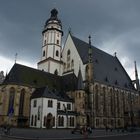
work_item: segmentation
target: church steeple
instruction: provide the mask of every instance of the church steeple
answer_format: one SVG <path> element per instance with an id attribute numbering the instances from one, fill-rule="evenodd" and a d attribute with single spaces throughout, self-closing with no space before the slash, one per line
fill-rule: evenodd
<path id="1" fill-rule="evenodd" d="M 89 46 L 88 53 L 89 59 L 89 63 L 92 63 L 92 54 L 91 41 L 91 36 L 89 34 Z"/>
<path id="2" fill-rule="evenodd" d="M 38 64 L 38 68 L 40 69 L 54 74 L 57 70 L 59 76 L 60 74 L 61 76 L 60 64 L 61 66 L 61 46 L 62 38 L 63 34 L 61 21 L 58 17 L 58 12 L 55 8 L 53 9 L 52 9 L 50 13 L 50 17 L 45 23 L 44 28 L 42 32 L 43 39 L 42 44 L 42 55 L 41 60 Z"/>
<path id="3" fill-rule="evenodd" d="M 140 90 L 139 83 L 139 81 L 137 69 L 136 61 L 134 61 L 135 67 L 135 82 L 136 80 L 135 84 L 136 82 L 136 87 L 138 91 Z"/>
<path id="4" fill-rule="evenodd" d="M 92 53 L 91 39 L 91 37 L 89 34 L 89 42 L 88 55 L 88 83 L 92 83 L 93 81 L 93 66 Z"/>

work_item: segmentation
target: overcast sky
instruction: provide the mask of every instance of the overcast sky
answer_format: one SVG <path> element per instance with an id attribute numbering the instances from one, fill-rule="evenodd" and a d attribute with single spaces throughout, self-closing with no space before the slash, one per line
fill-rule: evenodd
<path id="1" fill-rule="evenodd" d="M 62 22 L 64 34 L 63 43 L 68 33 L 68 29 L 71 28 L 73 35 L 85 41 L 89 41 L 88 40 L 89 33 L 92 37 L 92 45 L 93 45 L 113 55 L 117 51 L 117 56 L 129 74 L 132 79 L 134 76 L 134 60 L 136 60 L 139 72 L 140 72 L 140 0 L 0 0 L 0 70 L 9 71 L 13 64 L 14 64 L 15 54 L 18 53 L 17 59 L 17 63 L 21 63 L 30 66 L 35 67 L 41 56 L 42 34 L 41 34 L 45 21 L 50 17 L 50 13 L 51 9 L 55 7 L 59 11 L 58 15 Z"/>

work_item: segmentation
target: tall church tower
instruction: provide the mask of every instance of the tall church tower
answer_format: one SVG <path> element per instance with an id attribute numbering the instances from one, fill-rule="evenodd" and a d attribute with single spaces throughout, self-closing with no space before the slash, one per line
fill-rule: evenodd
<path id="1" fill-rule="evenodd" d="M 63 34 L 61 21 L 58 19 L 57 14 L 58 16 L 58 11 L 56 9 L 52 9 L 50 18 L 46 21 L 44 28 L 42 32 L 43 39 L 42 46 L 42 55 L 41 60 L 42 61 L 38 62 L 38 69 L 43 70 L 47 72 L 59 75 L 61 75 L 61 43 Z"/>

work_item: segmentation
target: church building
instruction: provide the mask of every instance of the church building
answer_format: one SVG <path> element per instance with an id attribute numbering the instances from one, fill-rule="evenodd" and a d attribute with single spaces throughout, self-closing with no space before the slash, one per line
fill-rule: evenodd
<path id="1" fill-rule="evenodd" d="M 15 63 L 3 82 L 0 87 L 0 125 L 5 124 L 9 124 L 14 126 L 23 127 L 27 126 L 37 128 L 73 128 L 79 125 L 83 126 L 84 125 L 90 126 L 93 128 L 118 128 L 133 125 L 140 126 L 140 89 L 136 61 L 135 64 L 135 80 L 132 81 L 116 55 L 113 56 L 93 46 L 91 41 L 91 37 L 88 38 L 88 43 L 75 36 L 70 32 L 68 34 L 63 48 L 62 45 L 62 41 L 63 33 L 61 20 L 58 17 L 58 11 L 52 8 L 50 18 L 45 23 L 42 33 L 41 59 L 37 64 L 38 69 L 36 69 Z"/>

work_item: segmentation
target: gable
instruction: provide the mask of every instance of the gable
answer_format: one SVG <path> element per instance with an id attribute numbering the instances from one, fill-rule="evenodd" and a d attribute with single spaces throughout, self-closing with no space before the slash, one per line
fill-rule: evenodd
<path id="1" fill-rule="evenodd" d="M 118 59 L 118 58 L 107 53 L 93 46 L 92 47 L 93 71 L 93 78 L 95 81 L 103 83 L 120 87 L 125 88 L 132 89 L 134 88 L 132 84 L 132 82 L 129 76 Z M 88 52 L 89 44 L 73 36 L 72 35 L 72 39 L 82 60 L 83 64 L 85 64 L 85 66 L 88 62 Z"/>

